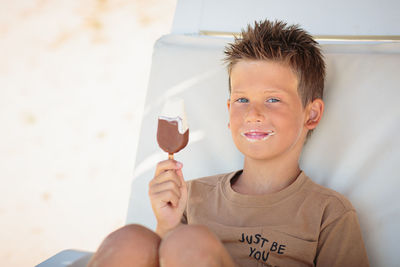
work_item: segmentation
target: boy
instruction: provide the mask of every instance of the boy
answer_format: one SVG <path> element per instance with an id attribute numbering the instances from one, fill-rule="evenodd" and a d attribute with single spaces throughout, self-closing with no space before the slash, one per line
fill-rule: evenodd
<path id="1" fill-rule="evenodd" d="M 160 162 L 157 166 L 154 177 L 149 186 L 149 193 L 153 210 L 157 220 L 156 233 L 138 225 L 128 225 L 114 232 L 107 237 L 91 260 L 89 266 L 287 266 L 369 266 L 355 210 L 347 199 L 338 193 L 313 183 L 300 169 L 298 163 L 304 143 L 323 115 L 324 104 L 322 100 L 325 74 L 325 64 L 317 43 L 304 31 L 296 26 L 288 26 L 282 22 L 263 21 L 247 28 L 226 50 L 230 83 L 230 97 L 227 104 L 230 120 L 228 125 L 235 145 L 244 156 L 243 170 L 199 179 L 185 183 L 182 172 L 182 164 L 172 160 Z"/>

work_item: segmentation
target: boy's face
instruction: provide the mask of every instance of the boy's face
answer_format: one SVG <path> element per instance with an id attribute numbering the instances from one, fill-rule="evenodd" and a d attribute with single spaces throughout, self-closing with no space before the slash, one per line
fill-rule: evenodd
<path id="1" fill-rule="evenodd" d="M 316 126 L 317 122 L 311 125 L 315 116 L 315 111 L 310 112 L 313 108 L 311 103 L 304 109 L 298 91 L 298 82 L 297 77 L 289 67 L 281 63 L 263 60 L 242 60 L 235 64 L 231 72 L 231 93 L 228 105 L 230 121 L 229 125 L 234 142 L 239 150 L 247 157 L 258 159 L 271 159 L 286 155 L 299 156 L 308 131 Z M 323 105 L 320 109 L 322 115 Z"/>

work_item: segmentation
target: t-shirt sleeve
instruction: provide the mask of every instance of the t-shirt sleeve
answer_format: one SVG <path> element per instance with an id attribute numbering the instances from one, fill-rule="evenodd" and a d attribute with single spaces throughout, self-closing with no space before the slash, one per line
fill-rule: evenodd
<path id="1" fill-rule="evenodd" d="M 317 255 L 315 259 L 315 265 L 318 267 L 329 266 L 334 267 L 339 266 L 343 267 L 350 266 L 358 266 L 360 267 L 369 266 L 368 258 L 366 252 L 356 212 L 354 210 L 350 210 L 323 228 L 320 234 L 318 245 Z"/>

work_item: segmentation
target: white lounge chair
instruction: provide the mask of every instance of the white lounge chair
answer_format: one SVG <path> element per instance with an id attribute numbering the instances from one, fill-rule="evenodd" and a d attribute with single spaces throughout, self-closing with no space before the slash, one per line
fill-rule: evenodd
<path id="1" fill-rule="evenodd" d="M 323 119 L 306 145 L 301 158 L 301 167 L 314 181 L 338 191 L 349 198 L 357 210 L 371 266 L 398 266 L 397 245 L 400 241 L 400 193 L 400 142 L 398 136 L 400 129 L 400 44 L 396 25 L 388 24 L 389 30 L 378 31 L 380 26 L 374 25 L 372 33 L 362 35 L 362 28 L 352 32 L 357 25 L 369 27 L 356 21 L 349 29 L 343 29 L 346 24 L 342 21 L 338 23 L 346 36 L 340 36 L 331 20 L 335 16 L 327 11 L 327 16 L 318 20 L 325 21 L 329 32 L 309 32 L 322 36 L 321 42 L 327 64 L 327 77 L 325 95 L 326 108 Z M 236 31 L 238 22 L 234 22 L 232 17 L 242 12 L 249 22 L 260 17 L 261 13 L 255 10 L 261 1 L 246 1 L 245 11 L 238 10 L 238 1 L 231 1 L 233 11 L 222 22 L 220 27 L 214 15 L 209 9 L 227 1 L 197 1 L 179 0 L 172 33 L 161 38 L 155 44 L 144 114 L 141 130 L 127 219 L 126 223 L 139 223 L 155 229 L 155 221 L 147 194 L 148 183 L 153 176 L 155 164 L 168 156 L 161 151 L 156 142 L 157 117 L 164 100 L 178 96 L 185 99 L 190 130 L 190 144 L 176 155 L 176 159 L 184 163 L 183 173 L 186 180 L 241 168 L 242 159 L 232 142 L 227 126 L 228 118 L 226 103 L 228 96 L 228 77 L 222 61 L 224 45 L 233 39 L 225 32 Z M 75 265 L 62 264 L 58 260 L 67 253 L 67 259 L 71 259 L 74 251 L 68 250 L 61 253 L 37 266 L 84 266 L 90 256 L 89 252 L 77 252 L 80 256 L 73 260 L 63 260 Z M 273 11 L 279 5 L 292 6 L 285 2 L 273 3 L 267 1 Z M 291 14 L 288 10 L 285 15 L 276 16 L 292 22 Z M 400 4 L 390 1 L 392 5 L 388 14 Z M 344 12 L 344 18 L 350 18 L 345 14 L 358 12 L 353 10 Z M 367 6 L 366 11 L 373 12 L 373 6 Z M 232 11 L 225 6 L 224 14 Z M 256 15 L 251 16 L 251 8 Z M 325 26 L 316 25 L 315 29 Z M 323 3 L 315 3 L 321 7 Z"/>

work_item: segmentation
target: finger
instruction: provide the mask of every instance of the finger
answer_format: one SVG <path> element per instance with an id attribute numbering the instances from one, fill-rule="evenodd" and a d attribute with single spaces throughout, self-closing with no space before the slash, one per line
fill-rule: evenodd
<path id="1" fill-rule="evenodd" d="M 179 169 L 175 171 L 176 173 L 179 177 L 181 181 L 184 181 L 183 176 L 182 169 Z"/>
<path id="2" fill-rule="evenodd" d="M 176 183 L 173 181 L 166 181 L 166 182 L 155 184 L 152 186 L 151 186 L 149 191 L 150 195 L 153 195 L 163 191 L 172 190 L 180 199 L 181 194 L 180 190 Z"/>
<path id="3" fill-rule="evenodd" d="M 174 192 L 170 190 L 166 190 L 155 194 L 153 195 L 155 200 L 158 205 L 156 204 L 157 206 L 161 208 L 166 206 L 170 204 L 170 202 L 172 206 L 175 207 L 178 205 L 179 200 L 178 196 Z"/>
<path id="4" fill-rule="evenodd" d="M 187 188 L 187 184 L 185 180 L 184 179 L 182 171 L 182 169 L 178 170 L 176 172 L 180 179 L 180 183 L 181 187 L 185 188 L 185 189 Z"/>
<path id="5" fill-rule="evenodd" d="M 181 178 L 181 185 L 182 185 L 179 189 L 181 194 L 179 195 L 181 195 L 180 200 L 181 201 L 184 203 L 186 203 L 188 192 L 188 187 L 187 183 L 183 178 L 182 176 Z"/>
<path id="6" fill-rule="evenodd" d="M 175 170 L 168 170 L 164 172 L 153 178 L 150 182 L 150 186 L 154 186 L 153 185 L 162 183 L 167 181 L 171 181 L 175 182 L 178 187 L 182 186 L 181 185 L 181 179 Z"/>
<path id="7" fill-rule="evenodd" d="M 183 165 L 182 163 L 175 160 L 164 160 L 166 161 L 162 161 L 157 164 L 155 173 L 155 177 L 164 172 L 167 170 L 175 170 L 180 169 L 184 166 Z"/>

